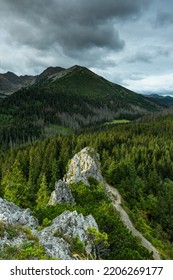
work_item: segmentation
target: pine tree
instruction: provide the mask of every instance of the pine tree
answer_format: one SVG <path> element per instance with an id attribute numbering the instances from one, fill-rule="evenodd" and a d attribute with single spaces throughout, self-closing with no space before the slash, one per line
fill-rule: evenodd
<path id="1" fill-rule="evenodd" d="M 47 188 L 47 182 L 46 178 L 45 173 L 43 173 L 41 181 L 40 187 L 37 193 L 37 197 L 36 204 L 37 202 L 37 207 L 36 207 L 37 209 L 45 207 L 47 205 L 49 198 Z"/>
<path id="2" fill-rule="evenodd" d="M 3 177 L 2 182 L 1 184 L 4 189 L 4 198 L 22 207 L 24 207 L 26 206 L 27 198 L 27 192 L 28 194 L 27 187 L 27 183 L 25 178 L 20 168 L 20 166 L 17 160 L 16 159 L 14 163 L 12 166 L 10 171 Z"/>
<path id="3" fill-rule="evenodd" d="M 108 253 L 108 249 L 109 245 L 108 240 L 108 235 L 104 232 L 102 233 L 98 231 L 94 228 L 88 227 L 88 231 L 87 233 L 89 242 L 92 247 L 92 253 L 94 257 L 94 259 L 100 259 L 101 257 L 105 257 Z"/>

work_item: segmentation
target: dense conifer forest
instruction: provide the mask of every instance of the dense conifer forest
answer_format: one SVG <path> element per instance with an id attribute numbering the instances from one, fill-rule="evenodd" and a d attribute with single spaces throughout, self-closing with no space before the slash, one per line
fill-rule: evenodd
<path id="1" fill-rule="evenodd" d="M 52 219 L 65 210 L 74 208 L 85 215 L 92 213 L 98 223 L 100 231 L 104 232 L 108 235 L 109 249 L 104 258 L 119 259 L 149 259 L 153 257 L 141 246 L 139 240 L 133 236 L 124 226 L 106 194 L 103 186 L 93 182 L 92 187 L 88 188 L 84 184 L 74 185 L 70 186 L 77 202 L 75 206 L 65 205 L 47 206 L 47 203 L 56 181 L 63 178 L 66 171 L 69 160 L 84 147 L 89 146 L 93 147 L 100 155 L 103 176 L 107 182 L 119 190 L 123 199 L 123 206 L 129 214 L 135 226 L 158 250 L 163 259 L 173 259 L 173 207 L 172 203 L 173 197 L 173 145 L 172 141 L 173 133 L 173 116 L 169 115 L 150 120 L 144 120 L 139 122 L 135 122 L 116 124 L 109 124 L 96 127 L 95 131 L 87 130 L 77 134 L 72 133 L 65 135 L 58 134 L 55 136 L 21 145 L 15 147 L 0 151 L 0 177 L 1 181 L 0 190 L 0 196 L 15 203 L 19 206 L 23 208 L 29 207 L 34 211 L 34 215 L 38 218 L 42 227 L 50 223 Z"/>

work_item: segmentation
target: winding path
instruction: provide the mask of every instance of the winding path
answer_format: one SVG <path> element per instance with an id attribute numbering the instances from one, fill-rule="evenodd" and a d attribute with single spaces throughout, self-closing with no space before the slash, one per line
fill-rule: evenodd
<path id="1" fill-rule="evenodd" d="M 122 207 L 121 204 L 121 196 L 116 188 L 115 188 L 111 186 L 105 182 L 105 186 L 108 193 L 112 201 L 113 205 L 120 214 L 122 220 L 127 227 L 132 233 L 135 236 L 139 237 L 141 240 L 142 245 L 150 251 L 154 252 L 153 253 L 153 258 L 156 260 L 160 260 L 160 256 L 158 252 L 154 246 L 137 230 L 135 228 L 130 220 L 129 216 L 128 215 Z"/>

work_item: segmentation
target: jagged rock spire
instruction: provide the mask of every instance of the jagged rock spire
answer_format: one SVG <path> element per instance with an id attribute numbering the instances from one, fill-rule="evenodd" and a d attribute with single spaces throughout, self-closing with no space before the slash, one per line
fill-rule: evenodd
<path id="1" fill-rule="evenodd" d="M 73 183 L 77 183 L 81 181 L 87 185 L 90 185 L 88 179 L 91 177 L 95 179 L 99 182 L 103 182 L 103 179 L 100 168 L 100 158 L 98 153 L 96 153 L 94 149 L 89 147 L 86 147 L 83 149 L 72 158 L 68 167 L 68 169 L 67 173 L 64 177 L 64 182 L 65 180 L 68 184 Z"/>

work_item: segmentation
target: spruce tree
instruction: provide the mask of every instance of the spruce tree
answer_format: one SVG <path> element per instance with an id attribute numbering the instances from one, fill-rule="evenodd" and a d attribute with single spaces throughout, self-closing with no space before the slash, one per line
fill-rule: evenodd
<path id="1" fill-rule="evenodd" d="M 15 161 L 11 168 L 3 178 L 1 184 L 4 190 L 4 198 L 14 203 L 19 206 L 24 207 L 26 207 L 27 201 L 27 193 L 28 193 L 26 180 L 20 168 L 20 166 L 17 160 L 15 160 Z"/>
<path id="2" fill-rule="evenodd" d="M 46 178 L 45 173 L 43 173 L 41 181 L 40 187 L 37 193 L 37 199 L 36 201 L 37 205 L 36 207 L 37 209 L 45 207 L 47 205 L 49 198 L 47 188 L 47 182 Z"/>

